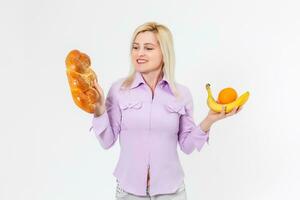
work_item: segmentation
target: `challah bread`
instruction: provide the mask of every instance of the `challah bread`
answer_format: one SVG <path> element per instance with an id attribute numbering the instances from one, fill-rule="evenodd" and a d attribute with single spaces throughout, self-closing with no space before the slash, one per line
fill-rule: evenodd
<path id="1" fill-rule="evenodd" d="M 94 80 L 98 81 L 97 77 L 95 73 L 91 68 L 91 62 L 89 56 L 75 49 L 75 50 L 70 51 L 66 58 L 65 62 L 66 66 L 66 72 L 73 100 L 78 107 L 85 111 L 89 113 L 94 113 L 95 105 L 96 102 L 99 101 L 100 95 L 94 87 Z"/>

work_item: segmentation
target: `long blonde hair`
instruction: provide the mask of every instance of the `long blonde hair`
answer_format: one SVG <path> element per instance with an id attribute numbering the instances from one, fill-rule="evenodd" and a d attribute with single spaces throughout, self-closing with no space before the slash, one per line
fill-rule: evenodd
<path id="1" fill-rule="evenodd" d="M 176 97 L 179 97 L 180 95 L 176 87 L 175 82 L 175 55 L 174 51 L 173 38 L 171 33 L 169 29 L 165 26 L 161 24 L 159 24 L 155 22 L 147 22 L 137 27 L 133 34 L 131 41 L 131 45 L 132 45 L 136 38 L 138 34 L 142 32 L 149 31 L 153 32 L 156 36 L 160 46 L 162 52 L 163 60 L 163 67 L 162 69 L 165 76 L 169 84 L 171 90 Z M 123 89 L 124 88 L 128 88 L 132 83 L 134 79 L 135 75 L 135 69 L 132 62 L 131 63 L 130 70 L 129 74 L 125 79 L 122 84 Z M 130 56 L 131 54 L 131 46 L 130 48 Z"/>

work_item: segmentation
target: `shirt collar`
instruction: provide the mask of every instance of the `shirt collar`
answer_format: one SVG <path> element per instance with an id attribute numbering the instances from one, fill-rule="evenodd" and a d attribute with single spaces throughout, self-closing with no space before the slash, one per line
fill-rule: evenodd
<path id="1" fill-rule="evenodd" d="M 142 84 L 146 84 L 146 83 L 143 78 L 141 73 L 137 71 L 135 71 L 135 76 L 133 81 L 130 87 L 130 89 L 140 86 Z M 169 83 L 166 77 L 165 73 L 163 73 L 163 78 L 158 82 L 158 86 L 159 85 L 162 87 L 167 84 L 168 86 L 169 84 Z"/>

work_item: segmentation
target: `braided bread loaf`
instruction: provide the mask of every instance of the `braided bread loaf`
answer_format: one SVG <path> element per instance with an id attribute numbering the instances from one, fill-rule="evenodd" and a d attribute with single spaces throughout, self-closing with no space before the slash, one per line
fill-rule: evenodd
<path id="1" fill-rule="evenodd" d="M 97 81 L 97 77 L 94 71 L 90 68 L 91 62 L 89 56 L 77 50 L 71 50 L 67 56 L 65 62 L 67 68 L 66 71 L 71 92 L 73 100 L 78 107 L 85 111 L 89 113 L 94 113 L 95 103 L 100 99 L 100 95 L 95 88 L 93 88 L 95 78 Z"/>

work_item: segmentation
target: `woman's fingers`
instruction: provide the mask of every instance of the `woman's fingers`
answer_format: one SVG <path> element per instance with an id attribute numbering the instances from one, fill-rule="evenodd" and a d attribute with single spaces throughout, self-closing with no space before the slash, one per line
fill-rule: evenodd
<path id="1" fill-rule="evenodd" d="M 222 109 L 220 113 L 220 117 L 224 117 L 226 114 L 226 106 L 222 106 Z"/>
<path id="2" fill-rule="evenodd" d="M 226 106 L 222 106 L 222 108 L 221 113 L 225 113 L 226 109 Z"/>
<path id="3" fill-rule="evenodd" d="M 238 107 L 236 114 L 237 113 L 241 111 L 243 107 Z"/>
<path id="4" fill-rule="evenodd" d="M 103 98 L 104 100 L 104 94 L 102 89 L 99 85 L 97 81 L 98 80 L 94 80 L 94 86 L 100 95 L 101 97 L 101 102 L 102 100 Z"/>
<path id="5" fill-rule="evenodd" d="M 94 81 L 94 85 L 99 92 L 101 92 L 101 90 L 102 90 L 98 84 L 98 83 L 95 79 Z"/>
<path id="6" fill-rule="evenodd" d="M 226 115 L 227 117 L 230 116 L 234 115 L 237 111 L 238 108 L 237 107 L 233 107 L 235 108 L 230 112 L 227 114 Z"/>
<path id="7" fill-rule="evenodd" d="M 94 81 L 94 85 L 96 88 L 100 88 L 98 86 L 98 83 L 96 79 Z"/>

